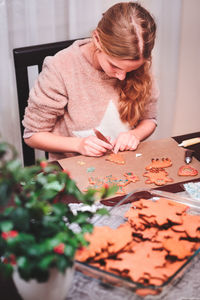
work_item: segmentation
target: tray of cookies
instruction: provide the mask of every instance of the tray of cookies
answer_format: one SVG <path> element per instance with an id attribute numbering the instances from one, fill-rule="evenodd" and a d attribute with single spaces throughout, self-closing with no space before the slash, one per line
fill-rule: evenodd
<path id="1" fill-rule="evenodd" d="M 88 276 L 94 277 L 105 283 L 131 289 L 141 296 L 161 294 L 171 283 L 180 278 L 199 257 L 200 247 L 200 202 L 194 199 L 184 197 L 174 194 L 157 190 L 137 190 L 123 198 L 116 206 L 111 209 L 108 216 L 104 216 L 95 221 L 93 233 L 85 235 L 89 245 L 80 249 L 76 252 L 76 268 Z"/>

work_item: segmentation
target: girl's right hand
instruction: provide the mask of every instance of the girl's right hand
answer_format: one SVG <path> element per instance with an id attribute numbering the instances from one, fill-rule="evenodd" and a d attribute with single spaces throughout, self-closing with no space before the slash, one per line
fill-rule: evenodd
<path id="1" fill-rule="evenodd" d="M 107 151 L 112 149 L 112 145 L 109 144 L 99 139 L 95 136 L 88 136 L 90 137 L 82 138 L 80 139 L 79 150 L 78 152 L 83 155 L 88 156 L 100 156 L 104 155 Z"/>

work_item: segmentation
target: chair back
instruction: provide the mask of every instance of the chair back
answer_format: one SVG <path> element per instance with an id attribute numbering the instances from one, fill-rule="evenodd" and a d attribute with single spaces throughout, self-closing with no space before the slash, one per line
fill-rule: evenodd
<path id="1" fill-rule="evenodd" d="M 21 139 L 22 145 L 23 161 L 25 166 L 31 165 L 35 164 L 35 152 L 32 148 L 25 144 L 23 138 L 23 134 L 24 128 L 22 124 L 22 121 L 24 117 L 24 112 L 27 105 L 27 101 L 29 96 L 29 90 L 30 90 L 29 86 L 28 67 L 33 66 L 38 66 L 38 74 L 42 69 L 43 62 L 46 56 L 53 56 L 59 51 L 71 45 L 75 40 L 68 40 L 59 42 L 44 44 L 18 48 L 13 49 L 14 62 L 16 81 L 17 88 L 18 102 L 20 121 Z"/>

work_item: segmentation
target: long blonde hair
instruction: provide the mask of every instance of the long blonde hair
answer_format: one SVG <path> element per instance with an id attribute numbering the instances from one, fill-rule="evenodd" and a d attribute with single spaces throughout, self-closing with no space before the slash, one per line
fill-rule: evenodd
<path id="1" fill-rule="evenodd" d="M 155 42 L 156 26 L 153 18 L 148 11 L 139 4 L 134 2 L 124 2 L 116 4 L 107 10 L 98 24 L 96 31 L 98 32 L 99 40 L 102 50 L 110 56 L 122 59 L 138 60 L 142 58 L 145 59 L 145 63 L 138 69 L 128 73 L 123 81 L 118 81 L 118 85 L 120 97 L 119 104 L 119 112 L 121 120 L 129 123 L 131 127 L 135 126 L 140 119 L 146 103 L 150 96 L 152 85 L 150 73 L 151 59 L 151 53 Z"/>

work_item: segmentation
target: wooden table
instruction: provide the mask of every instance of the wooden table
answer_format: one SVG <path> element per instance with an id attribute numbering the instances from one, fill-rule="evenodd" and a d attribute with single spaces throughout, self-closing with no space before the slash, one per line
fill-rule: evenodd
<path id="1" fill-rule="evenodd" d="M 97 300 L 114 300 L 122 299 L 131 300 L 136 300 L 141 299 L 131 292 L 118 288 L 111 288 L 103 285 L 94 279 L 85 276 L 79 272 L 76 271 L 73 283 L 69 295 L 65 300 Z M 186 299 L 200 299 L 200 290 L 199 277 L 200 261 L 198 261 L 194 267 L 181 280 L 176 286 L 172 286 L 172 288 L 167 295 L 162 296 L 162 300 Z M 12 279 L 4 280 L 0 277 L 0 282 L 1 300 L 21 300 L 14 285 Z M 158 188 L 163 190 L 168 191 L 175 193 L 179 192 L 183 192 L 182 184 L 178 183 L 176 184 L 172 184 Z M 183 140 L 200 136 L 200 132 L 194 133 L 178 136 L 173 137 L 176 142 L 179 143 Z M 194 150 L 194 157 L 200 161 L 200 143 L 198 144 L 187 147 L 189 149 Z M 192 180 L 195 181 L 200 181 L 200 178 Z M 189 180 L 183 182 L 189 182 Z"/>

